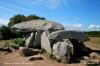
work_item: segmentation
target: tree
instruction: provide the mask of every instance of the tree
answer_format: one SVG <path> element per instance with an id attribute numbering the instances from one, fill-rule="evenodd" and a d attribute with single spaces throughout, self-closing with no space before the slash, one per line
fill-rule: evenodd
<path id="1" fill-rule="evenodd" d="M 10 19 L 10 20 L 8 24 L 9 27 L 13 26 L 15 24 L 26 21 L 38 19 L 45 20 L 45 19 L 46 18 L 35 15 L 24 16 L 24 15 L 19 14 L 14 16 Z"/>
<path id="2" fill-rule="evenodd" d="M 38 19 L 45 20 L 45 18 L 38 16 L 34 14 L 35 15 L 30 15 L 26 17 L 26 21 Z"/>
<path id="3" fill-rule="evenodd" d="M 0 39 L 9 39 L 11 35 L 11 28 L 7 26 L 3 25 L 4 26 L 0 27 L 0 37 L 1 35 Z"/>
<path id="4" fill-rule="evenodd" d="M 25 21 L 25 16 L 20 14 L 19 14 L 17 15 L 16 15 L 10 19 L 10 23 L 9 21 L 8 26 L 11 26 L 18 23 Z"/>

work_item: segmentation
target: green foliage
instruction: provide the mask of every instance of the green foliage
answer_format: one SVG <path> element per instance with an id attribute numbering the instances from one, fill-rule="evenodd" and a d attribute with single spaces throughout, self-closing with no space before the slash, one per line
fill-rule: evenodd
<path id="1" fill-rule="evenodd" d="M 11 28 L 7 26 L 5 26 L 3 25 L 0 29 L 0 39 L 9 39 L 11 35 Z"/>
<path id="2" fill-rule="evenodd" d="M 21 46 L 24 46 L 24 42 L 23 38 L 17 38 L 10 41 L 13 41 L 11 42 L 17 44 Z"/>
<path id="3" fill-rule="evenodd" d="M 13 29 L 7 26 L 4 25 L 0 27 L 0 39 L 8 39 L 12 38 L 23 37 L 23 33 L 20 33 L 16 32 L 16 29 Z"/>
<path id="4" fill-rule="evenodd" d="M 26 21 L 38 19 L 45 20 L 45 18 L 37 16 L 38 15 L 30 15 L 26 17 Z"/>
<path id="5" fill-rule="evenodd" d="M 17 39 L 12 39 L 8 41 L 5 42 L 5 47 L 10 47 L 17 48 L 21 46 L 24 46 L 24 42 L 23 38 L 15 38 Z"/>
<path id="6" fill-rule="evenodd" d="M 84 32 L 90 37 L 100 37 L 100 31 L 87 31 L 89 32 Z"/>
<path id="7" fill-rule="evenodd" d="M 18 49 L 20 46 L 20 45 L 10 42 L 12 41 L 8 41 L 6 42 L 5 43 L 5 47 L 10 47 Z"/>
<path id="8" fill-rule="evenodd" d="M 25 16 L 20 14 L 19 14 L 17 15 L 16 15 L 11 18 L 9 24 L 8 22 L 8 26 L 11 26 L 18 23 L 25 21 Z"/>
<path id="9" fill-rule="evenodd" d="M 6 41 L 5 43 L 5 47 L 11 47 L 11 42 L 10 41 Z"/>
<path id="10" fill-rule="evenodd" d="M 24 16 L 24 15 L 19 14 L 17 15 L 16 15 L 11 18 L 9 23 L 8 24 L 9 27 L 13 26 L 15 24 L 26 21 L 38 19 L 45 20 L 45 18 L 35 15 Z"/>
<path id="11" fill-rule="evenodd" d="M 21 46 L 20 45 L 10 42 L 12 41 L 8 41 L 4 43 L 6 44 L 3 46 L 7 47 L 11 47 L 17 49 Z"/>

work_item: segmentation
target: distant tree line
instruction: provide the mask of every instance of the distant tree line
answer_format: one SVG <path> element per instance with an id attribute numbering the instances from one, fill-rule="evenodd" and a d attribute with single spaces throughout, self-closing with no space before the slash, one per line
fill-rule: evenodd
<path id="1" fill-rule="evenodd" d="M 100 37 L 100 31 L 86 31 L 85 33 L 90 37 Z"/>

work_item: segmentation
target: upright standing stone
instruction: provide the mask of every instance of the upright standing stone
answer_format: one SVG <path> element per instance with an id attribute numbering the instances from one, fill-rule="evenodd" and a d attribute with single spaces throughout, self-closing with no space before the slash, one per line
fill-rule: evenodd
<path id="1" fill-rule="evenodd" d="M 41 36 L 41 45 L 42 49 L 47 50 L 45 51 L 51 54 L 52 52 L 51 46 L 52 48 L 51 43 L 48 37 L 49 31 L 44 31 Z"/>
<path id="2" fill-rule="evenodd" d="M 35 34 L 35 38 L 33 43 L 33 47 L 36 48 L 40 48 L 41 46 L 41 37 L 42 31 L 37 31 Z"/>
<path id="3" fill-rule="evenodd" d="M 33 47 L 34 35 L 34 33 L 32 33 L 28 36 L 27 37 L 25 41 L 25 43 L 26 47 Z"/>
<path id="4" fill-rule="evenodd" d="M 73 47 L 71 42 L 68 40 L 65 42 L 58 42 L 53 45 L 53 55 L 59 60 L 64 63 L 68 63 L 70 59 L 71 53 L 73 53 L 72 50 L 73 52 Z"/>

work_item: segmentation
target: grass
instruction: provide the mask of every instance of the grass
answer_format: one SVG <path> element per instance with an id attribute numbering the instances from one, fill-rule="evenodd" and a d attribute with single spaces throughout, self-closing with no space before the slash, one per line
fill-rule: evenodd
<path id="1" fill-rule="evenodd" d="M 100 49 L 100 37 L 90 37 L 90 40 L 84 43 L 86 44 L 86 45 Z"/>

